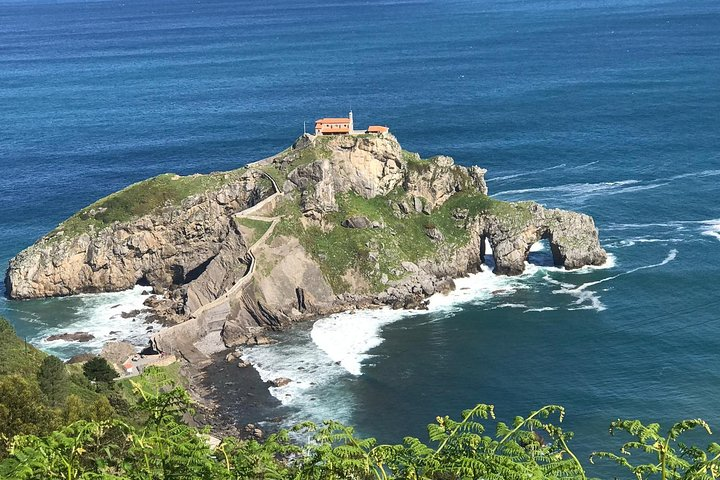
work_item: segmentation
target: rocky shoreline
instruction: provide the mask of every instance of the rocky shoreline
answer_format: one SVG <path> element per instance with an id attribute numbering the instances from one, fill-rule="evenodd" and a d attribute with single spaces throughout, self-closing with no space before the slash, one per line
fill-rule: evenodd
<path id="1" fill-rule="evenodd" d="M 267 332 L 285 329 L 294 323 L 344 311 L 383 307 L 420 309 L 434 293 L 448 293 L 456 287 L 453 280 L 481 270 L 490 244 L 496 275 L 521 275 L 532 244 L 547 239 L 555 265 L 570 269 L 605 263 L 606 257 L 592 218 L 580 213 L 547 208 L 532 202 L 502 202 L 489 197 L 483 168 L 458 166 L 451 157 L 437 156 L 426 159 L 404 150 L 391 134 L 372 135 L 302 136 L 292 147 L 275 156 L 233 171 L 183 177 L 167 174 L 131 186 L 85 208 L 11 260 L 5 279 L 7 295 L 15 300 L 129 289 L 138 284 L 152 286 L 154 294 L 144 304 L 152 310 L 151 319 L 165 326 L 152 340 L 156 350 L 179 353 L 194 369 L 216 364 L 219 349 L 265 343 Z M 198 386 L 199 398 L 212 394 Z"/>

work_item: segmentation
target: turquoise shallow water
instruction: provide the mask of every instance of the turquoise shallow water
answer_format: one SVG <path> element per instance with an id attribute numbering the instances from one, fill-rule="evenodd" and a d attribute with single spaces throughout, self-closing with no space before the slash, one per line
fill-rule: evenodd
<path id="1" fill-rule="evenodd" d="M 534 199 L 550 207 L 575 209 L 595 216 L 604 246 L 616 258 L 613 268 L 570 274 L 542 267 L 491 294 L 492 279 L 479 278 L 453 303 L 421 315 L 368 319 L 363 345 L 347 348 L 356 354 L 339 367 L 321 346 L 348 335 L 348 323 L 303 327 L 273 350 L 258 352 L 272 374 L 271 357 L 290 370 L 307 363 L 320 381 L 311 388 L 276 393 L 301 415 L 335 416 L 382 440 L 395 441 L 404 433 L 420 434 L 437 413 L 455 413 L 478 402 L 495 402 L 501 415 L 516 415 L 550 402 L 568 407 L 568 428 L 576 431 L 581 456 L 607 442 L 606 424 L 619 415 L 666 421 L 698 415 L 719 426 L 720 360 L 717 288 L 720 246 L 720 209 L 717 202 L 720 171 L 720 6 L 716 1 L 521 1 L 245 2 L 130 2 L 44 3 L 29 1 L 0 3 L 0 194 L 0 262 L 7 260 L 82 206 L 123 186 L 161 172 L 193 173 L 229 169 L 281 150 L 302 132 L 302 122 L 353 109 L 358 123 L 387 123 L 408 150 L 453 155 L 458 162 L 487 168 L 491 193 L 504 200 Z M 11 319 L 20 334 L 36 341 L 55 329 L 133 329 L 132 321 L 121 322 L 111 307 L 132 304 L 137 295 L 0 303 L 0 313 Z M 41 345 L 65 356 L 91 346 Z M 534 263 L 547 263 L 546 250 L 534 253 Z"/>

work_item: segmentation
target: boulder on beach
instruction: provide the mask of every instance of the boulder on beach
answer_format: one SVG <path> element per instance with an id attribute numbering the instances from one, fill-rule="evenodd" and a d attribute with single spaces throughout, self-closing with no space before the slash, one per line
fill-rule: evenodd
<path id="1" fill-rule="evenodd" d="M 109 342 L 104 345 L 100 355 L 102 357 L 110 363 L 119 366 L 125 362 L 127 358 L 137 353 L 135 346 L 127 342 Z"/>

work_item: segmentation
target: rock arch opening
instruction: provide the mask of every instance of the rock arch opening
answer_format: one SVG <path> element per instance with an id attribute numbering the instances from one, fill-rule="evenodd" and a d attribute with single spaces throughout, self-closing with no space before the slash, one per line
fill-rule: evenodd
<path id="1" fill-rule="evenodd" d="M 526 256 L 526 261 L 531 264 L 539 266 L 547 266 L 564 267 L 564 259 L 559 246 L 554 240 L 551 232 L 547 230 L 540 234 L 539 238 L 533 243 L 528 246 L 528 250 Z"/>
<path id="2" fill-rule="evenodd" d="M 496 265 L 495 260 L 493 249 L 488 236 L 482 234 L 480 244 L 480 264 L 479 266 L 481 270 L 487 268 L 494 270 Z"/>
<path id="3" fill-rule="evenodd" d="M 532 265 L 548 267 L 549 266 L 556 266 L 552 253 L 549 238 L 541 238 L 530 246 L 527 256 L 527 262 Z"/>

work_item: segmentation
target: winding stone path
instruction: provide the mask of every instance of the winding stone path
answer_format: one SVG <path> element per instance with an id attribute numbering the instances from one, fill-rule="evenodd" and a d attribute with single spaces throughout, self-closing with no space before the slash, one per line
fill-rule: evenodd
<path id="1" fill-rule="evenodd" d="M 230 311 L 230 301 L 237 296 L 252 279 L 256 266 L 256 259 L 253 253 L 253 249 L 267 240 L 280 220 L 276 215 L 272 217 L 261 215 L 262 211 L 267 208 L 272 211 L 275 202 L 284 195 L 273 178 L 264 171 L 252 169 L 270 180 L 274 188 L 274 193 L 251 207 L 235 214 L 234 218 L 242 218 L 271 223 L 266 231 L 247 249 L 247 257 L 249 261 L 249 267 L 245 274 L 229 289 L 222 295 L 210 302 L 201 306 L 191 313 L 191 319 L 160 332 L 157 335 L 175 339 L 173 350 L 178 352 L 189 362 L 195 364 L 204 364 L 210 361 L 209 357 L 195 346 L 202 338 L 197 338 L 197 332 L 204 332 L 203 338 L 210 335 L 219 334 Z"/>

